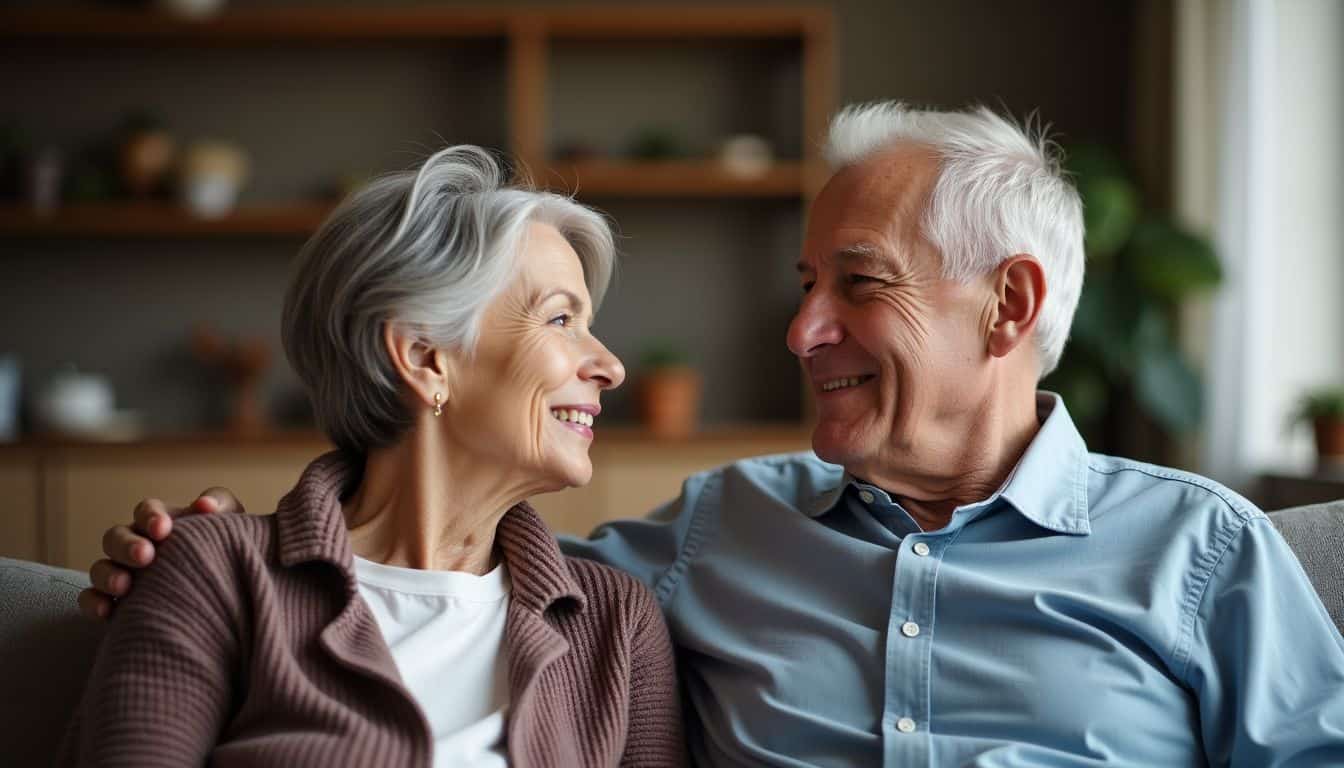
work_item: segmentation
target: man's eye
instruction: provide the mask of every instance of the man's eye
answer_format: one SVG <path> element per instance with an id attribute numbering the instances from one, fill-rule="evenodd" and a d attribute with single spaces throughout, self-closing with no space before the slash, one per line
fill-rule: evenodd
<path id="1" fill-rule="evenodd" d="M 568 314 L 562 314 L 552 318 L 549 322 L 550 325 L 555 325 L 559 327 L 567 327 L 571 324 L 572 316 Z"/>
<path id="2" fill-rule="evenodd" d="M 804 294 L 809 293 L 815 285 L 815 281 L 809 281 L 803 283 L 801 287 Z"/>
<path id="3" fill-rule="evenodd" d="M 852 285 L 867 283 L 878 282 L 878 279 L 872 276 L 860 274 L 849 274 L 847 278 L 848 283 Z"/>

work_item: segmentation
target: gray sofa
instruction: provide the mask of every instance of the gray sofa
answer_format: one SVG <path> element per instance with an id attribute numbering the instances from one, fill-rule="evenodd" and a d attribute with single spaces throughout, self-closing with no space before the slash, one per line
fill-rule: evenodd
<path id="1" fill-rule="evenodd" d="M 89 583 L 86 574 L 0 557 L 0 680 L 4 680 L 4 695 L 0 699 L 0 765 L 49 765 L 62 735 L 66 720 L 81 696 L 82 683 L 91 666 L 101 634 L 101 626 L 83 619 L 76 610 L 76 594 Z M 1300 560 L 1338 628 L 1344 633 L 1344 500 L 1326 504 L 1273 512 L 1271 517 Z"/>

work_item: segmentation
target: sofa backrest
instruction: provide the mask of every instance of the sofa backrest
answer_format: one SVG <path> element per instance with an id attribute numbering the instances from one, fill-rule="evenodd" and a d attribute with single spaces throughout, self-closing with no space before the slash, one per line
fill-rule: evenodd
<path id="1" fill-rule="evenodd" d="M 6 692 L 0 701 L 0 765 L 51 765 L 68 721 L 82 696 L 83 684 L 92 667 L 104 626 L 84 619 L 77 611 L 76 596 L 89 582 L 87 574 L 0 557 L 0 680 L 4 680 Z"/>
<path id="2" fill-rule="evenodd" d="M 1344 500 L 1329 503 L 1288 509 L 1271 513 L 1270 518 L 1292 548 L 1310 579 L 1337 628 L 1344 634 Z"/>
<path id="3" fill-rule="evenodd" d="M 89 582 L 83 573 L 0 557 L 0 679 L 5 681 L 7 695 L 0 698 L 0 765 L 43 765 L 51 763 L 69 718 L 82 695 L 83 683 L 93 664 L 104 627 L 81 618 L 76 607 L 76 596 Z M 1273 512 L 1270 517 L 1295 552 L 1338 628 L 1344 634 L 1344 501 Z"/>

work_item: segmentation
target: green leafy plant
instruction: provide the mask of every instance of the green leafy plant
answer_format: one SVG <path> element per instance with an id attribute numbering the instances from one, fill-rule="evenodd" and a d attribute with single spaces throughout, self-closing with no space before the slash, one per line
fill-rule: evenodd
<path id="1" fill-rule="evenodd" d="M 1137 189 L 1120 160 L 1101 146 L 1078 147 L 1068 153 L 1066 165 L 1075 180 L 1084 204 L 1086 275 L 1069 342 L 1059 367 L 1042 385 L 1060 393 L 1089 442 L 1103 450 L 1115 450 L 1118 431 L 1133 428 L 1129 421 L 1135 410 L 1169 437 L 1189 431 L 1201 422 L 1204 394 L 1199 374 L 1177 344 L 1177 314 L 1183 301 L 1219 286 L 1223 273 L 1211 244 L 1160 213 L 1144 209 Z"/>
<path id="2" fill-rule="evenodd" d="M 1312 423 L 1318 420 L 1330 420 L 1344 422 L 1344 385 L 1335 387 L 1325 387 L 1309 391 L 1302 397 L 1294 414 L 1294 423 Z"/>

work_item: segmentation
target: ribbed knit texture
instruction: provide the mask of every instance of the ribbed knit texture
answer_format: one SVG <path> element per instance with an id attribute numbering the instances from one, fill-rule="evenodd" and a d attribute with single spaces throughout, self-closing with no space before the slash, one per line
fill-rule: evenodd
<path id="1" fill-rule="evenodd" d="M 425 718 L 400 679 L 388 646 L 358 589 L 339 499 L 358 471 L 338 452 L 314 460 L 272 516 L 204 515 L 180 519 L 151 566 L 137 576 L 134 590 L 118 607 L 62 749 L 59 765 L 216 766 L 430 766 L 433 744 Z M 527 504 L 510 509 L 498 525 L 497 540 L 513 580 L 505 637 L 510 695 L 505 741 L 512 766 L 663 766 L 685 764 L 673 655 L 665 624 L 651 593 L 631 576 L 591 562 L 564 558 L 549 530 Z"/>

